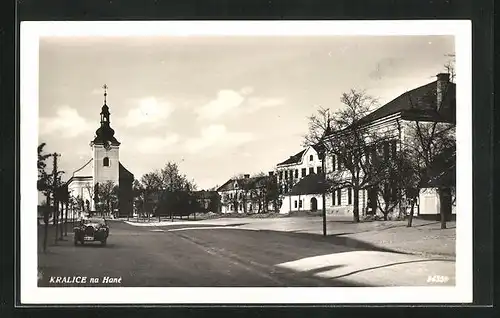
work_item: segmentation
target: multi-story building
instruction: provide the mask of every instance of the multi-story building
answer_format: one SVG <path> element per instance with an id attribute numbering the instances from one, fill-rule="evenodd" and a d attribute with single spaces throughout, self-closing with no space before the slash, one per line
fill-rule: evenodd
<path id="1" fill-rule="evenodd" d="M 381 160 L 391 160 L 408 144 L 408 140 L 411 136 L 412 125 L 416 122 L 439 123 L 443 125 L 454 125 L 456 110 L 456 85 L 449 80 L 449 74 L 437 74 L 437 80 L 406 92 L 354 123 L 360 129 L 384 137 L 384 141 L 372 150 L 377 152 Z M 319 193 L 310 193 L 312 189 L 319 187 L 310 185 L 311 178 L 308 182 L 308 187 L 303 184 L 296 184 L 296 188 L 292 188 L 280 211 L 285 214 L 302 206 L 305 210 L 305 198 L 310 201 L 310 207 L 321 207 Z M 353 189 L 348 187 L 340 187 L 328 193 L 325 202 L 328 214 L 352 215 L 353 211 L 354 197 Z M 417 206 L 418 214 L 436 214 L 439 209 L 439 201 L 433 187 L 433 182 L 419 185 L 427 189 L 421 191 Z M 376 213 L 379 202 L 378 192 L 374 188 L 366 187 L 358 192 L 360 215 Z M 327 151 L 325 162 L 326 176 L 336 175 L 340 179 L 349 177 L 349 173 L 339 158 Z M 324 145 L 328 148 L 330 143 L 344 131 L 337 131 L 324 137 Z M 290 157 L 288 166 L 293 167 L 292 163 L 304 162 Z M 299 153 L 297 157 L 304 158 L 303 154 Z M 322 178 L 317 178 L 316 182 L 322 182 Z M 321 166 L 320 160 L 316 165 Z M 449 180 L 454 178 L 445 178 Z"/>
<path id="2" fill-rule="evenodd" d="M 289 192 L 300 180 L 308 175 L 321 173 L 322 165 L 318 152 L 318 146 L 310 146 L 290 157 L 282 162 L 277 164 L 276 169 L 277 175 L 277 179 L 280 189 L 280 194 L 285 194 Z"/>

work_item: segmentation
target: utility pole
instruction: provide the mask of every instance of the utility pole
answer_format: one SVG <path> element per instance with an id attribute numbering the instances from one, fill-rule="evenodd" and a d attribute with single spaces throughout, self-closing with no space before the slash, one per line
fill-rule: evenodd
<path id="1" fill-rule="evenodd" d="M 53 199 L 53 219 L 55 226 L 55 244 L 57 244 L 58 236 L 58 210 L 57 185 L 58 177 L 57 156 L 61 156 L 55 152 L 51 155 L 53 156 L 53 173 L 52 171 L 53 179 L 52 187 Z"/>
<path id="2" fill-rule="evenodd" d="M 327 190 L 326 183 L 326 175 L 325 162 L 326 152 L 327 151 L 323 150 L 322 159 L 322 172 L 323 178 L 322 183 L 323 181 L 322 198 L 322 207 L 323 227 L 323 236 L 327 236 L 326 217 L 326 188 Z"/>

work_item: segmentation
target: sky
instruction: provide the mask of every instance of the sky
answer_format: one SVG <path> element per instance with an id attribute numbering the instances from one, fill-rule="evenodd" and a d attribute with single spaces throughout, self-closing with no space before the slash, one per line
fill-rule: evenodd
<path id="1" fill-rule="evenodd" d="M 59 166 L 64 171 L 66 180 L 92 157 L 90 143 L 99 125 L 105 83 L 108 87 L 107 103 L 111 113 L 111 125 L 120 143 L 120 162 L 139 179 L 145 173 L 161 168 L 169 161 L 177 163 L 182 173 L 195 181 L 199 189 L 207 189 L 222 184 L 235 175 L 271 171 L 279 163 L 302 149 L 301 142 L 308 129 L 307 117 L 316 112 L 319 107 L 335 110 L 341 107 L 340 95 L 352 88 L 361 89 L 379 99 L 380 107 L 406 91 L 435 80 L 435 75 L 443 71 L 444 65 L 455 50 L 454 38 L 450 36 L 366 36 L 276 37 L 226 36 L 82 37 L 42 37 L 40 41 L 39 62 L 39 142 L 47 142 L 46 151 L 60 153 Z"/>

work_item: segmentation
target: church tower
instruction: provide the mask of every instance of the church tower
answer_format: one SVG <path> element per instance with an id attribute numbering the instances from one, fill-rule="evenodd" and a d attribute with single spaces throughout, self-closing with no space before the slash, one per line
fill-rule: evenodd
<path id="1" fill-rule="evenodd" d="M 93 161 L 93 173 L 92 177 L 94 185 L 98 183 L 102 184 L 110 181 L 119 186 L 119 151 L 120 143 L 114 136 L 114 131 L 110 125 L 110 114 L 106 99 L 107 95 L 107 85 L 104 85 L 104 104 L 101 109 L 100 118 L 100 126 L 96 131 L 95 137 L 91 143 Z"/>

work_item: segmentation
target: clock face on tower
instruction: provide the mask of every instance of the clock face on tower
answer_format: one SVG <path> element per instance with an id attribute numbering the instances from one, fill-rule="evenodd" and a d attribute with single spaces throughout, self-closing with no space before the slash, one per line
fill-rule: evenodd
<path id="1" fill-rule="evenodd" d="M 111 149 L 111 145 L 109 141 L 104 141 L 104 147 L 106 150 L 110 150 Z"/>

